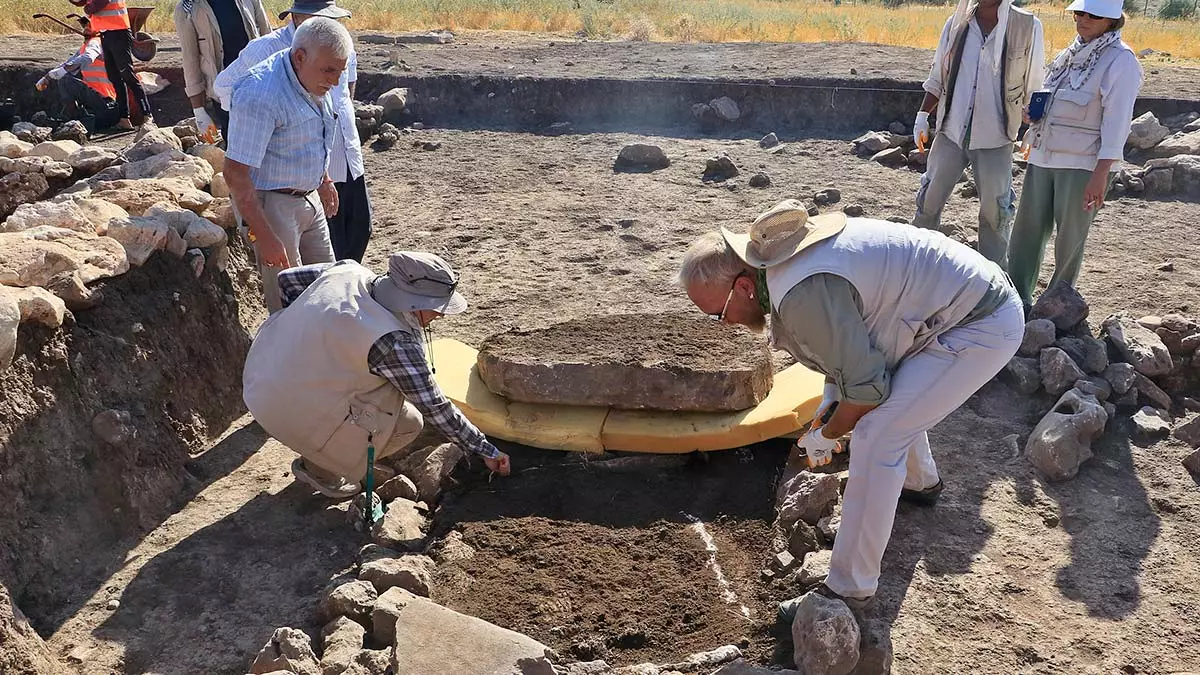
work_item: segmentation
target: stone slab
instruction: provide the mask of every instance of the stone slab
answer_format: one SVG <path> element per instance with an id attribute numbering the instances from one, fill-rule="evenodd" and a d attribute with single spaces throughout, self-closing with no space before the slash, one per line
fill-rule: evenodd
<path id="1" fill-rule="evenodd" d="M 541 329 L 505 331 L 486 339 L 478 353 L 479 374 L 491 391 L 512 401 L 612 407 L 618 409 L 711 412 L 737 411 L 752 408 L 766 398 L 773 384 L 773 367 L 765 339 L 743 328 L 719 324 L 694 313 L 620 315 L 572 320 Z"/>

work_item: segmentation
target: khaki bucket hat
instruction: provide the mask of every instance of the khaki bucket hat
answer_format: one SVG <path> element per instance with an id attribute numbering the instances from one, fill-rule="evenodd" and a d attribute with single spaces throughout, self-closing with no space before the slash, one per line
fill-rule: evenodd
<path id="1" fill-rule="evenodd" d="M 766 268 L 786 261 L 805 248 L 836 235 L 844 229 L 847 221 L 845 214 L 839 211 L 810 217 L 804 204 L 798 200 L 788 199 L 779 203 L 756 218 L 746 233 L 736 233 L 722 226 L 721 232 L 726 242 L 743 261 L 754 268 Z"/>
<path id="2" fill-rule="evenodd" d="M 458 277 L 449 264 L 439 257 L 431 253 L 411 251 L 400 251 L 392 254 L 389 259 L 389 273 L 376 278 L 373 289 L 374 299 L 396 314 L 427 310 L 436 311 L 444 315 L 459 314 L 467 309 L 467 300 L 457 291 Z"/>

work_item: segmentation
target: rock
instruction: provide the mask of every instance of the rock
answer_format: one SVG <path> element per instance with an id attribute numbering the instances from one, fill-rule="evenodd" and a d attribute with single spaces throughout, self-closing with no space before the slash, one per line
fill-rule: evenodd
<path id="1" fill-rule="evenodd" d="M 132 215 L 143 215 L 145 211 L 154 205 L 165 201 L 176 204 L 197 214 L 206 210 L 213 201 L 212 196 L 188 183 L 175 179 L 155 179 L 99 181 L 93 189 L 91 197 L 103 199 L 122 207 Z"/>
<path id="2" fill-rule="evenodd" d="M 390 649 L 375 650 L 363 649 L 358 654 L 349 668 L 344 675 L 396 675 L 392 667 L 392 655 Z"/>
<path id="3" fill-rule="evenodd" d="M 409 93 L 408 88 L 394 88 L 382 94 L 378 99 L 376 103 L 382 108 L 381 120 L 395 124 L 401 123 L 404 119 Z"/>
<path id="4" fill-rule="evenodd" d="M 184 136 L 180 138 L 181 146 L 185 152 L 200 144 L 201 143 L 199 138 L 195 136 Z"/>
<path id="5" fill-rule="evenodd" d="M 830 515 L 839 497 L 839 480 L 834 474 L 816 474 L 802 469 L 781 485 L 777 491 L 777 516 L 779 525 L 786 533 L 799 520 L 814 526 L 824 516 Z"/>
<path id="6" fill-rule="evenodd" d="M 1061 396 L 1053 409 L 1040 421 L 1027 440 L 1024 454 L 1031 464 L 1051 481 L 1061 481 L 1075 477 L 1081 464 L 1093 456 L 1091 444 L 1103 431 L 1107 422 L 1107 413 L 1101 404 L 1093 397 L 1072 389 Z"/>
<path id="7" fill-rule="evenodd" d="M 60 274 L 67 273 L 77 277 L 80 283 L 86 284 L 99 279 L 124 274 L 130 267 L 121 243 L 107 237 L 99 237 L 93 234 L 59 228 L 40 226 L 19 232 L 0 233 L 0 284 L 16 286 L 48 286 L 51 279 Z"/>
<path id="8" fill-rule="evenodd" d="M 54 160 L 44 156 L 28 156 L 9 161 L 12 171 L 23 174 L 38 173 L 44 174 L 45 166 Z"/>
<path id="9" fill-rule="evenodd" d="M 1171 397 L 1159 387 L 1151 380 L 1140 373 L 1135 373 L 1134 385 L 1133 389 L 1139 390 L 1140 397 L 1145 399 L 1158 406 L 1164 409 L 1170 409 L 1172 405 Z"/>
<path id="10" fill-rule="evenodd" d="M 381 546 L 403 551 L 412 551 L 419 550 L 423 542 L 427 524 L 425 518 L 417 511 L 415 502 L 404 499 L 396 499 L 387 505 L 383 520 L 377 525 L 373 537 L 375 542 Z"/>
<path id="11" fill-rule="evenodd" d="M 659 146 L 639 143 L 626 145 L 620 151 L 614 163 L 613 171 L 634 172 L 648 172 L 667 168 L 670 164 L 670 160 Z"/>
<path id="12" fill-rule="evenodd" d="M 1040 357 L 1040 368 L 1043 386 L 1051 395 L 1060 395 L 1073 387 L 1074 383 L 1078 380 L 1086 378 L 1086 374 L 1077 366 L 1067 353 L 1056 347 L 1049 347 L 1042 350 Z"/>
<path id="13" fill-rule="evenodd" d="M 1059 331 L 1067 331 L 1074 327 L 1087 318 L 1089 313 L 1089 308 L 1081 295 L 1072 286 L 1060 282 L 1054 285 L 1041 295 L 1031 310 L 1030 317 L 1034 319 L 1045 318 L 1052 320 Z"/>
<path id="14" fill-rule="evenodd" d="M 188 149 L 187 154 L 202 159 L 209 164 L 214 175 L 223 172 L 224 166 L 225 152 L 219 147 L 215 145 L 204 143 L 200 143 Z"/>
<path id="15" fill-rule="evenodd" d="M 826 188 L 815 193 L 813 197 L 813 202 L 819 206 L 828 206 L 839 202 L 841 198 L 841 191 L 835 188 Z"/>
<path id="16" fill-rule="evenodd" d="M 73 174 L 73 169 L 68 163 L 61 161 L 47 163 L 43 168 L 43 173 L 49 180 L 65 180 L 70 179 Z"/>
<path id="17" fill-rule="evenodd" d="M 419 599 L 416 595 L 400 587 L 394 587 L 379 595 L 371 612 L 371 619 L 372 635 L 376 642 L 383 645 L 394 646 L 396 638 L 396 624 L 402 611 L 410 602 Z"/>
<path id="18" fill-rule="evenodd" d="M 1068 354 L 1075 363 L 1088 374 L 1098 374 L 1103 372 L 1108 365 L 1108 352 L 1104 343 L 1090 336 L 1078 337 L 1067 336 L 1058 340 L 1053 344 Z"/>
<path id="19" fill-rule="evenodd" d="M 362 649 L 366 631 L 362 625 L 344 616 L 340 616 L 326 625 L 322 631 L 324 644 L 320 664 L 322 675 L 340 675 L 349 669 L 354 660 Z"/>
<path id="20" fill-rule="evenodd" d="M 733 122 L 740 118 L 741 113 L 736 102 L 726 96 L 711 100 L 708 104 L 718 118 L 727 122 Z"/>
<path id="21" fill-rule="evenodd" d="M 1157 196 L 1170 195 L 1173 191 L 1174 173 L 1172 168 L 1159 168 L 1147 172 L 1143 177 L 1144 191 L 1148 194 Z"/>
<path id="22" fill-rule="evenodd" d="M 299 675 L 322 675 L 321 667 L 312 648 L 311 640 L 303 631 L 287 627 L 276 629 L 270 639 L 257 656 L 250 668 L 249 672 L 255 675 L 284 671 Z"/>
<path id="23" fill-rule="evenodd" d="M 513 401 L 638 409 L 712 412 L 746 410 L 760 403 L 770 391 L 774 378 L 770 352 L 759 336 L 740 327 L 718 324 L 703 316 L 678 313 L 630 314 L 575 319 L 532 330 L 513 329 L 492 335 L 481 344 L 478 354 L 478 373 L 488 389 Z M 638 344 L 638 349 L 631 352 L 625 344 Z"/>
<path id="24" fill-rule="evenodd" d="M 1160 172 L 1170 172 L 1170 190 L 1161 194 L 1178 194 L 1184 196 L 1195 197 L 1200 196 L 1200 156 L 1192 155 L 1179 155 L 1163 159 L 1152 159 L 1146 163 L 1146 173 L 1143 179 L 1149 188 L 1152 176 Z M 1165 179 L 1154 179 L 1161 182 L 1165 181 Z M 1200 136 L 1200 131 L 1195 133 Z"/>
<path id="25" fill-rule="evenodd" d="M 443 564 L 451 563 L 456 561 L 473 559 L 475 555 L 475 550 L 463 540 L 461 532 L 451 531 L 432 547 L 431 553 L 438 563 Z"/>
<path id="26" fill-rule="evenodd" d="M 73 312 L 85 311 L 98 305 L 103 299 L 103 294 L 99 291 L 93 291 L 87 287 L 76 271 L 65 271 L 51 277 L 43 287 L 64 301 L 65 307 Z"/>
<path id="27" fill-rule="evenodd" d="M 370 582 L 362 580 L 355 580 L 342 583 L 335 583 L 321 601 L 318 610 L 322 622 L 327 623 L 334 620 L 341 615 L 363 623 L 369 618 L 378 597 L 376 589 Z"/>
<path id="28" fill-rule="evenodd" d="M 31 149 L 27 154 L 30 156 L 39 156 L 46 157 L 55 161 L 63 162 L 74 153 L 80 150 L 82 146 L 78 143 L 70 140 L 61 140 L 59 141 L 46 141 L 38 144 Z"/>
<path id="29" fill-rule="evenodd" d="M 595 661 L 578 662 L 565 665 L 565 671 L 564 675 L 612 675 L 612 670 L 606 662 L 602 660 L 593 660 Z"/>
<path id="30" fill-rule="evenodd" d="M 978 192 L 976 184 L 971 180 L 967 180 L 962 186 L 959 191 L 960 196 L 967 198 L 974 198 L 978 197 Z"/>
<path id="31" fill-rule="evenodd" d="M 9 368 L 15 355 L 17 344 L 17 333 L 21 319 L 21 309 L 15 296 L 6 291 L 5 287 L 0 286 L 0 373 Z M 1 631 L 0 636 L 4 636 Z"/>
<path id="32" fill-rule="evenodd" d="M 1178 314 L 1168 314 L 1162 318 L 1159 327 L 1154 330 L 1173 357 L 1189 356 L 1194 349 L 1192 343 L 1200 339 L 1200 325 Z"/>
<path id="33" fill-rule="evenodd" d="M 50 188 L 46 178 L 42 173 L 28 174 L 12 172 L 0 178 L 0 218 L 6 218 L 21 205 L 39 200 L 49 192 Z"/>
<path id="34" fill-rule="evenodd" d="M 797 559 L 802 560 L 808 553 L 821 549 L 820 535 L 815 527 L 801 520 L 797 520 L 794 525 L 788 538 L 788 552 Z"/>
<path id="35" fill-rule="evenodd" d="M 894 168 L 904 166 L 907 162 L 907 156 L 903 149 L 898 147 L 893 147 L 879 152 L 872 155 L 871 160 L 886 166 Z"/>
<path id="36" fill-rule="evenodd" d="M 183 148 L 180 139 L 175 133 L 166 131 L 153 125 L 144 125 L 139 129 L 132 144 L 124 150 L 124 154 L 129 162 L 137 162 L 159 154 L 173 150 L 182 152 Z"/>
<path id="37" fill-rule="evenodd" d="M 760 147 L 767 149 L 772 148 L 780 144 L 780 142 L 776 134 L 773 132 L 764 136 L 759 142 Z"/>
<path id="38" fill-rule="evenodd" d="M 714 667 L 732 661 L 741 657 L 743 652 L 735 645 L 726 645 L 713 650 L 691 654 L 679 663 L 663 667 L 668 670 L 691 672 Z"/>
<path id="39" fill-rule="evenodd" d="M 392 147 L 399 140 L 400 132 L 392 125 L 388 123 L 384 123 L 379 128 L 376 143 L 381 148 L 386 149 Z"/>
<path id="40" fill-rule="evenodd" d="M 201 217 L 214 223 L 223 229 L 227 230 L 231 230 L 235 228 L 237 224 L 236 218 L 232 206 L 232 202 L 230 198 L 214 198 L 208 208 L 201 213 Z"/>
<path id="41" fill-rule="evenodd" d="M 399 609 L 391 642 L 395 644 L 393 666 L 396 673 L 419 673 L 423 675 L 461 675 L 467 673 L 507 673 L 518 672 L 524 675 L 554 675 L 553 667 L 547 658 L 548 647 L 524 635 L 499 627 L 477 618 L 461 614 L 427 600 L 409 594 L 401 598 L 405 605 Z M 376 625 L 375 634 L 379 638 L 379 629 Z"/>
<path id="42" fill-rule="evenodd" d="M 1035 319 L 1026 323 L 1022 344 L 1018 350 L 1018 355 L 1022 357 L 1037 357 L 1043 348 L 1053 345 L 1055 341 L 1056 327 L 1050 319 Z"/>
<path id="43" fill-rule="evenodd" d="M 842 208 L 847 217 L 862 217 L 864 214 L 864 210 L 862 206 L 857 204 L 849 204 Z"/>
<path id="44" fill-rule="evenodd" d="M 198 278 L 202 275 L 205 265 L 205 259 L 203 251 L 197 248 L 190 248 L 185 251 L 185 262 L 192 270 L 195 277 Z"/>
<path id="45" fill-rule="evenodd" d="M 0 156 L 10 158 L 18 158 L 26 156 L 34 146 L 32 143 L 16 139 L 0 139 Z"/>
<path id="46" fill-rule="evenodd" d="M 796 580 L 802 588 L 809 588 L 824 582 L 829 573 L 832 555 L 832 551 L 828 549 L 820 549 L 806 555 Z"/>
<path id="47" fill-rule="evenodd" d="M 1150 377 L 1168 374 L 1173 366 L 1171 355 L 1162 341 L 1155 333 L 1139 325 L 1124 314 L 1109 316 L 1102 324 L 1102 333 L 1118 353 L 1140 373 Z"/>
<path id="48" fill-rule="evenodd" d="M 1171 432 L 1171 417 L 1166 411 L 1154 408 L 1150 406 L 1144 406 L 1131 417 L 1137 432 L 1147 437 L 1164 437 Z"/>
<path id="49" fill-rule="evenodd" d="M 893 147 L 892 138 L 889 132 L 883 132 L 871 131 L 857 138 L 852 141 L 856 152 L 861 153 L 875 155 L 875 154 Z"/>
<path id="50" fill-rule="evenodd" d="M 172 132 L 176 137 L 182 139 L 189 136 L 194 137 L 199 136 L 199 129 L 194 116 L 182 120 L 173 127 Z"/>
<path id="51" fill-rule="evenodd" d="M 376 491 L 380 498 L 386 501 L 390 501 L 399 498 L 415 501 L 419 500 L 417 489 L 411 480 L 407 476 L 401 475 L 397 475 L 381 484 Z"/>
<path id="52" fill-rule="evenodd" d="M 1023 395 L 1031 395 L 1037 392 L 1042 386 L 1042 377 L 1040 369 L 1040 359 L 1014 356 L 1003 370 L 1003 376 L 1007 382 Z"/>
<path id="53" fill-rule="evenodd" d="M 420 500 L 432 504 L 436 503 L 439 497 L 444 483 L 464 456 L 464 452 L 454 443 L 444 443 L 436 446 L 430 445 L 408 455 L 394 465 L 397 469 L 411 480 Z"/>
<path id="54" fill-rule="evenodd" d="M 1140 194 L 1145 192 L 1145 184 L 1142 178 L 1135 177 L 1131 177 L 1126 183 L 1128 191 L 1134 194 Z"/>
<path id="55" fill-rule="evenodd" d="M 1183 132 L 1191 132 L 1200 131 L 1200 120 L 1195 120 L 1185 125 L 1182 129 Z"/>
<path id="56" fill-rule="evenodd" d="M 231 198 L 231 193 L 222 173 L 216 173 L 210 183 L 210 194 L 218 198 Z"/>
<path id="57" fill-rule="evenodd" d="M 824 539 L 825 545 L 830 546 L 835 543 L 837 534 L 840 527 L 840 513 L 835 514 L 821 518 L 818 522 L 816 527 L 822 538 Z"/>
<path id="58" fill-rule="evenodd" d="M 1166 126 L 1162 125 L 1152 112 L 1147 112 L 1133 120 L 1129 136 L 1126 143 L 1126 147 L 1138 150 L 1147 150 L 1157 145 L 1169 135 L 1170 131 Z"/>
<path id="59" fill-rule="evenodd" d="M 871 620 L 860 624 L 861 639 L 859 660 L 851 675 L 890 675 L 894 655 L 890 632 L 890 626 L 887 622 L 879 620 Z"/>
<path id="60" fill-rule="evenodd" d="M 135 162 L 129 162 L 123 166 L 123 176 L 127 179 L 140 179 L 144 178 L 161 179 L 173 179 L 185 181 L 195 188 L 203 188 L 211 182 L 214 172 L 208 162 L 203 159 L 177 151 L 172 150 Z"/>
<path id="61" fill-rule="evenodd" d="M 1084 394 L 1091 395 L 1101 402 L 1107 401 L 1112 396 L 1112 387 L 1107 381 L 1100 377 L 1093 376 L 1088 378 L 1079 380 L 1074 383 L 1074 388 Z"/>
<path id="62" fill-rule="evenodd" d="M 157 219 L 176 230 L 183 238 L 188 248 L 207 248 L 227 242 L 227 236 L 223 228 L 192 212 L 175 206 L 169 202 L 155 204 L 146 211 L 144 216 Z"/>
<path id="63" fill-rule="evenodd" d="M 928 161 L 928 152 L 915 149 L 908 152 L 906 156 L 906 160 L 909 166 L 918 169 L 923 169 L 927 167 Z"/>
<path id="64" fill-rule="evenodd" d="M 820 211 L 816 205 L 810 202 L 805 205 L 807 212 L 809 216 L 814 216 L 819 215 Z"/>
<path id="65" fill-rule="evenodd" d="M 95 235 L 96 229 L 93 223 L 74 201 L 57 203 L 41 201 L 25 204 L 17 208 L 0 226 L 0 232 L 17 232 L 31 229 L 40 226 L 65 229 Z"/>
<path id="66" fill-rule="evenodd" d="M 794 649 L 794 661 L 804 675 L 845 675 L 852 672 L 860 657 L 860 647 L 861 633 L 856 619 L 844 602 L 809 592 L 801 599 L 792 624 L 792 634 Z"/>
<path id="67" fill-rule="evenodd" d="M 115 446 L 122 446 L 136 436 L 136 429 L 133 425 L 130 413 L 122 410 L 110 409 L 97 414 L 92 421 L 92 427 L 94 434 L 106 443 Z"/>
<path id="68" fill-rule="evenodd" d="M 706 160 L 705 170 L 702 175 L 702 180 L 709 181 L 723 181 L 739 175 L 740 171 L 730 158 L 724 152 Z"/>
<path id="69" fill-rule="evenodd" d="M 57 328 L 62 325 L 66 312 L 66 308 L 62 299 L 56 296 L 44 288 L 36 286 L 26 287 L 0 286 L 0 298 L 5 298 L 16 303 L 18 319 L 21 323 L 30 322 L 36 322 L 50 328 Z"/>
<path id="70" fill-rule="evenodd" d="M 1167 158 L 1179 155 L 1200 155 L 1200 131 L 1175 133 L 1154 146 L 1150 153 L 1154 158 Z"/>
<path id="71" fill-rule="evenodd" d="M 782 575 L 790 571 L 796 562 L 796 557 L 787 551 L 782 551 L 773 556 L 770 562 L 770 568 L 777 573 Z"/>
<path id="72" fill-rule="evenodd" d="M 1136 387 L 1131 387 L 1126 393 L 1112 400 L 1116 406 L 1121 409 L 1130 409 L 1138 407 L 1138 403 L 1140 399 L 1139 393 Z"/>
<path id="73" fill-rule="evenodd" d="M 769 668 L 750 664 L 743 659 L 740 658 L 721 667 L 710 675 L 801 675 L 799 671 L 788 669 L 773 670 Z"/>
<path id="74" fill-rule="evenodd" d="M 758 172 L 750 177 L 749 183 L 750 187 L 759 188 L 771 187 L 772 182 L 769 176 L 766 173 Z"/>
<path id="75" fill-rule="evenodd" d="M 434 561 L 424 555 L 406 555 L 399 557 L 383 557 L 363 563 L 358 578 L 372 583 L 378 592 L 382 593 L 393 587 L 400 587 L 416 595 L 429 598 Z"/>
<path id="76" fill-rule="evenodd" d="M 77 120 L 70 120 L 59 126 L 52 134 L 52 140 L 67 140 L 72 141 L 82 146 L 88 144 L 88 133 L 86 128 L 83 123 Z"/>
<path id="77" fill-rule="evenodd" d="M 1132 365 L 1127 363 L 1114 363 L 1106 367 L 1103 373 L 1103 377 L 1110 383 L 1115 394 L 1122 395 L 1128 392 L 1133 385 L 1136 377 L 1136 371 Z"/>
<path id="78" fill-rule="evenodd" d="M 1200 447 L 1200 415 L 1194 415 L 1176 426 L 1173 432 L 1174 437 L 1191 447 L 1196 448 Z"/>

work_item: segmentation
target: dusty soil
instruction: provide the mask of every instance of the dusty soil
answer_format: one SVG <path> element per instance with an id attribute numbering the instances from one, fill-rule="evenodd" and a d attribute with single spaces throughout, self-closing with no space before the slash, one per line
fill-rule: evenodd
<path id="1" fill-rule="evenodd" d="M 613 664 L 678 661 L 688 653 L 740 642 L 755 659 L 771 661 L 776 600 L 764 588 L 759 573 L 771 553 L 772 487 L 787 449 L 776 443 L 775 447 L 716 454 L 708 462 L 695 458 L 688 467 L 616 473 L 581 462 L 532 467 L 504 481 L 470 483 L 438 513 L 439 530 L 456 528 L 477 552 L 475 558 L 439 567 L 433 598 L 440 603 L 527 634 L 565 654 L 581 660 L 603 658 Z M 703 540 L 694 528 L 694 519 L 701 521 L 716 543 L 715 559 L 729 585 L 719 584 Z"/>

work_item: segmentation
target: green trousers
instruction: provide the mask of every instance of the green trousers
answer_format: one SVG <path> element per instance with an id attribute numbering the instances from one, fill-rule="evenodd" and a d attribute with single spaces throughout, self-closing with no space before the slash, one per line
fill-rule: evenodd
<path id="1" fill-rule="evenodd" d="M 1008 272 L 1024 304 L 1031 305 L 1047 241 L 1057 225 L 1055 241 L 1055 269 L 1048 287 L 1060 281 L 1074 287 L 1080 273 L 1087 236 L 1098 209 L 1084 210 L 1084 192 L 1093 172 L 1087 170 L 1046 168 L 1029 164 L 1013 226 L 1008 253 Z"/>

